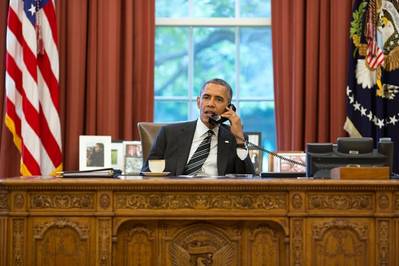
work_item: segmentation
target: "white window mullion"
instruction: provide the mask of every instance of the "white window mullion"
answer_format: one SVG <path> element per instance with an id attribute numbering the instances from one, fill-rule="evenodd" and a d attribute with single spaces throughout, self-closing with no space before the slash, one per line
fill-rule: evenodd
<path id="1" fill-rule="evenodd" d="M 190 120 L 194 119 L 192 100 L 193 96 L 193 91 L 194 85 L 193 87 L 194 66 L 194 49 L 193 32 L 194 30 L 192 25 L 190 25 L 189 28 L 189 36 L 188 57 L 188 99 L 189 99 L 187 103 L 188 105 L 188 119 Z M 188 12 L 189 16 L 188 17 L 190 18 L 194 16 L 194 5 L 193 0 L 188 0 L 188 8 L 189 8 Z"/>
<path id="2" fill-rule="evenodd" d="M 235 17 L 238 18 L 240 17 L 240 0 L 236 0 L 235 3 Z"/>
<path id="3" fill-rule="evenodd" d="M 193 33 L 194 29 L 193 27 L 189 27 L 189 35 L 188 56 L 188 98 L 190 99 L 188 102 L 188 117 L 190 120 L 193 119 L 193 112 L 192 103 L 194 86 L 193 82 L 194 70 L 194 44 Z"/>
<path id="4" fill-rule="evenodd" d="M 188 17 L 192 17 L 194 13 L 193 10 L 193 0 L 189 0 L 188 3 L 188 10 L 189 8 L 188 13 Z"/>
<path id="5" fill-rule="evenodd" d="M 236 27 L 235 29 L 235 33 L 236 51 L 236 55 L 235 77 L 236 95 L 237 111 L 239 111 L 240 89 L 240 27 Z"/>
<path id="6" fill-rule="evenodd" d="M 239 112 L 240 108 L 240 27 L 236 25 L 235 30 L 236 56 L 235 74 L 236 92 L 236 104 L 237 112 Z M 236 18 L 240 20 L 240 0 L 236 0 L 235 5 L 236 3 Z"/>

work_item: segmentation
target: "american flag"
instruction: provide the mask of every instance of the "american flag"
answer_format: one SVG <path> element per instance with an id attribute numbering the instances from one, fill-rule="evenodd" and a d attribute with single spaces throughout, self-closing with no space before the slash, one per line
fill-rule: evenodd
<path id="1" fill-rule="evenodd" d="M 385 59 L 384 54 L 382 50 L 378 45 L 376 41 L 372 40 L 373 41 L 369 41 L 367 47 L 367 54 L 366 61 L 369 67 L 374 70 L 375 69 L 379 66 L 383 64 Z"/>
<path id="2" fill-rule="evenodd" d="M 57 41 L 57 32 L 54 0 L 10 0 L 8 14 L 7 28 L 6 75 L 6 111 L 5 124 L 12 133 L 14 142 L 21 154 L 20 173 L 25 176 L 34 175 L 53 175 L 58 171 L 62 171 L 62 148 L 59 109 L 59 88 L 58 83 L 59 67 Z"/>
<path id="3" fill-rule="evenodd" d="M 370 6 L 372 7 L 369 7 L 366 19 L 366 24 L 365 35 L 367 42 L 367 52 L 366 61 L 369 67 L 374 70 L 375 69 L 379 66 L 383 64 L 384 62 L 385 57 L 383 51 L 379 46 L 376 39 L 377 32 L 376 28 L 375 15 L 376 11 L 374 5 Z"/>

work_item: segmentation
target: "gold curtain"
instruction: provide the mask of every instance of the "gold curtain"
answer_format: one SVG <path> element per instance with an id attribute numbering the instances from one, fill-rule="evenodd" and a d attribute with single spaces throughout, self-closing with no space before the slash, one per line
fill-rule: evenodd
<path id="1" fill-rule="evenodd" d="M 277 134 L 277 145 L 279 150 L 303 150 L 307 142 L 335 142 L 338 136 L 346 136 L 343 127 L 346 114 L 345 95 L 347 79 L 347 69 L 349 37 L 349 25 L 351 16 L 352 0 L 294 0 L 272 0 L 272 31 L 275 101 L 276 124 Z"/>

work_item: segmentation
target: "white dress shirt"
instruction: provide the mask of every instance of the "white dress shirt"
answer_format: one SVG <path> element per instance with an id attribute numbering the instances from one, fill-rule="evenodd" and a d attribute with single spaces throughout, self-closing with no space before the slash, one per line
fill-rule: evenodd
<path id="1" fill-rule="evenodd" d="M 217 163 L 217 148 L 218 140 L 219 126 L 212 129 L 214 133 L 212 137 L 211 136 L 210 152 L 208 157 L 204 163 L 200 171 L 195 175 L 206 176 L 218 176 Z M 207 135 L 209 128 L 199 119 L 198 119 L 189 155 L 188 159 L 186 163 L 187 164 L 200 144 Z M 241 160 L 245 160 L 249 152 L 245 149 L 237 148 L 237 155 Z"/>

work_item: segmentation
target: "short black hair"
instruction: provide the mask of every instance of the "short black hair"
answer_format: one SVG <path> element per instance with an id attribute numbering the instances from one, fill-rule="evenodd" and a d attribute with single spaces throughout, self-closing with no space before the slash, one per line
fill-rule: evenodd
<path id="1" fill-rule="evenodd" d="M 228 83 L 224 80 L 219 78 L 215 78 L 210 80 L 209 80 L 205 82 L 202 86 L 200 91 L 200 95 L 201 95 L 203 91 L 208 84 L 217 84 L 222 86 L 226 88 L 228 92 L 229 96 L 228 102 L 231 103 L 232 99 L 233 93 L 232 89 L 229 83 Z"/>

